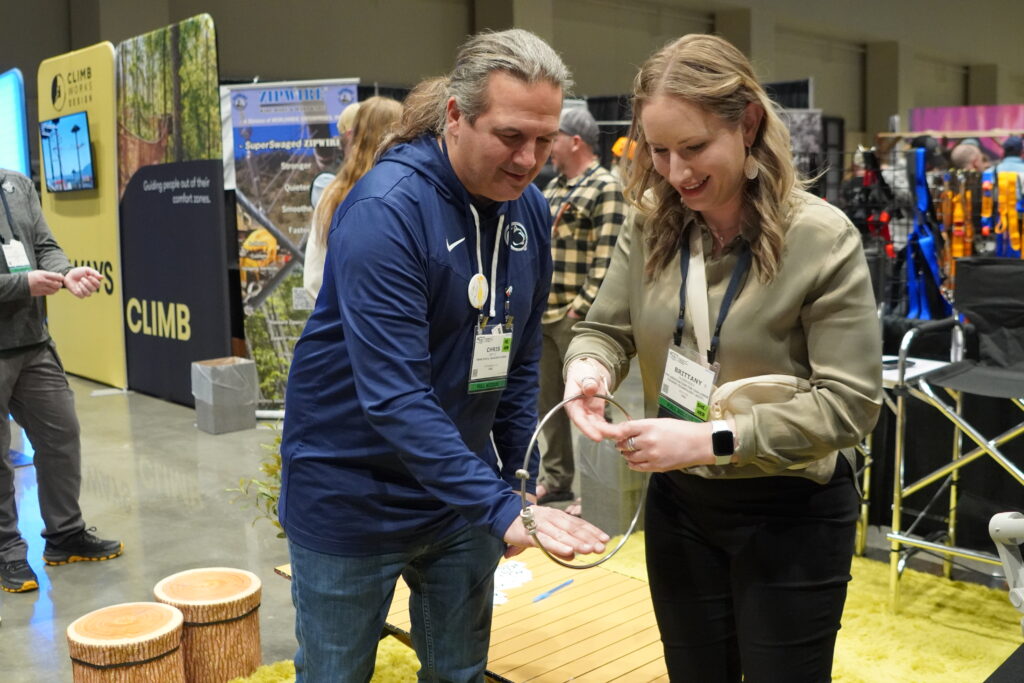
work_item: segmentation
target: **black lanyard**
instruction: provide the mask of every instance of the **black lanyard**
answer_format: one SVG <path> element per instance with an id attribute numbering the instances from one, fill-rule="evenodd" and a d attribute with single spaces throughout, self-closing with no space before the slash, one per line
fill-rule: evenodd
<path id="1" fill-rule="evenodd" d="M 587 171 L 570 189 L 568 193 L 562 201 L 563 205 L 568 203 L 577 190 L 587 179 L 591 175 L 600 167 L 597 164 L 588 169 Z"/>
<path id="2" fill-rule="evenodd" d="M 743 278 L 749 269 L 751 262 L 751 252 L 747 243 L 742 240 L 739 256 L 724 297 L 722 301 L 716 325 L 707 354 L 707 360 L 709 364 L 714 364 L 720 337 L 721 329 Z M 683 236 L 681 248 L 680 267 L 682 280 L 680 290 L 680 306 L 674 339 L 676 347 L 681 344 L 684 325 L 686 282 L 688 274 L 690 253 L 688 236 Z M 690 230 L 697 230 L 697 226 L 691 226 Z"/>
<path id="3" fill-rule="evenodd" d="M 13 219 L 8 200 L 6 196 L 7 192 L 1 187 L 8 182 L 6 176 L 0 180 L 0 200 L 2 200 L 7 221 L 11 231 L 12 241 L 17 241 L 17 235 Z M 0 243 L 6 244 L 6 242 L 0 233 Z"/>
<path id="4" fill-rule="evenodd" d="M 570 200 L 576 192 L 587 179 L 591 175 L 600 167 L 598 165 L 594 165 L 570 188 L 566 196 L 562 199 L 558 210 L 552 223 L 552 231 L 554 231 L 567 208 L 570 204 Z"/>

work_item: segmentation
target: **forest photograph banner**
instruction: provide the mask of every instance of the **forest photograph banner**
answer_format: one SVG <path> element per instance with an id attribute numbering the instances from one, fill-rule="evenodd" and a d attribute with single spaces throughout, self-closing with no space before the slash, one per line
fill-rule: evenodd
<path id="1" fill-rule="evenodd" d="M 169 162 L 221 158 L 221 138 L 219 108 L 216 37 L 212 18 L 207 13 L 124 41 L 117 47 L 117 105 L 119 172 L 119 197 L 134 173 L 143 166 Z"/>
<path id="2" fill-rule="evenodd" d="M 221 128 L 215 30 L 211 16 L 203 14 L 122 42 L 117 50 L 118 190 L 121 201 L 121 225 L 124 260 L 124 324 L 129 388 L 191 406 L 190 362 L 226 355 L 230 349 L 228 262 L 225 250 L 227 228 L 221 164 Z"/>
<path id="3" fill-rule="evenodd" d="M 261 401 L 265 407 L 283 403 L 285 383 L 293 349 L 313 303 L 302 287 L 302 263 L 313 211 L 310 196 L 313 180 L 322 173 L 335 174 L 342 160 L 337 121 L 342 111 L 357 100 L 358 79 L 270 83 L 226 86 L 224 95 L 225 105 L 230 108 L 232 135 L 228 158 L 234 158 L 239 264 L 247 346 L 259 372 Z"/>

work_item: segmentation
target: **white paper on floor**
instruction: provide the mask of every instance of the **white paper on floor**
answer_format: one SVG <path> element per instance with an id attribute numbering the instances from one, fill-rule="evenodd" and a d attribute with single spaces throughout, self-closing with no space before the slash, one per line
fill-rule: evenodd
<path id="1" fill-rule="evenodd" d="M 509 600 L 503 591 L 524 585 L 533 578 L 532 573 L 523 562 L 511 560 L 499 565 L 495 572 L 494 579 L 494 592 L 493 605 L 500 605 L 505 603 Z"/>

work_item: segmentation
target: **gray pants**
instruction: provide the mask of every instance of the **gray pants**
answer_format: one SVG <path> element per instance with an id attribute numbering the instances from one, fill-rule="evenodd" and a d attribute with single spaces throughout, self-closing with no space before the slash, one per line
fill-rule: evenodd
<path id="1" fill-rule="evenodd" d="M 540 368 L 539 413 L 541 418 L 564 398 L 564 383 L 562 376 L 563 361 L 569 344 L 573 336 L 572 327 L 578 320 L 566 317 L 559 321 L 542 325 L 542 354 Z M 571 428 L 571 422 L 564 411 L 560 411 L 547 422 L 542 431 L 546 446 L 541 458 L 542 471 L 539 480 L 550 490 L 571 490 L 575 470 Z"/>
<path id="2" fill-rule="evenodd" d="M 8 413 L 24 428 L 35 450 L 34 460 L 41 515 L 45 525 L 44 538 L 57 542 L 85 527 L 78 502 L 81 480 L 79 424 L 74 410 L 74 397 L 52 343 L 10 357 L 0 358 L 0 562 L 26 559 L 27 545 L 19 533 L 15 495 L 14 472 L 9 455 L 11 435 Z"/>

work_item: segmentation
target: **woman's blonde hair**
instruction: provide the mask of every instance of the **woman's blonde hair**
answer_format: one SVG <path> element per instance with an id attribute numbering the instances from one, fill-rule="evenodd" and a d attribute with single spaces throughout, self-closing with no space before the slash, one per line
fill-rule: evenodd
<path id="1" fill-rule="evenodd" d="M 337 121 L 337 127 L 339 135 L 343 135 L 348 132 L 353 128 L 356 116 L 361 104 L 357 101 L 349 104 L 340 114 Z"/>
<path id="2" fill-rule="evenodd" d="M 337 175 L 323 191 L 312 216 L 313 234 L 310 238 L 326 246 L 328 233 L 335 211 L 358 180 L 372 168 L 382 141 L 399 119 L 402 112 L 402 104 L 392 98 L 375 96 L 360 103 L 352 125 L 352 140 L 347 157 Z"/>
<path id="3" fill-rule="evenodd" d="M 649 255 L 645 270 L 648 277 L 653 277 L 671 263 L 679 249 L 683 224 L 694 213 L 681 203 L 679 193 L 655 171 L 641 120 L 642 107 L 655 97 L 665 95 L 677 97 L 733 125 L 740 125 L 748 104 L 760 104 L 764 113 L 749 152 L 757 164 L 758 176 L 744 183 L 742 207 L 741 231 L 751 248 L 754 263 L 763 282 L 770 281 L 778 271 L 791 193 L 796 188 L 805 188 L 805 181 L 799 178 L 792 160 L 789 133 L 774 105 L 756 79 L 748 59 L 734 46 L 718 36 L 690 33 L 658 51 L 645 62 L 634 80 L 631 137 L 637 141 L 635 157 L 630 165 L 626 196 L 641 211 Z"/>

